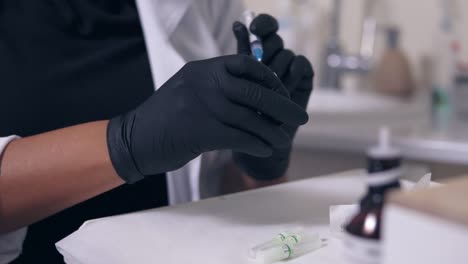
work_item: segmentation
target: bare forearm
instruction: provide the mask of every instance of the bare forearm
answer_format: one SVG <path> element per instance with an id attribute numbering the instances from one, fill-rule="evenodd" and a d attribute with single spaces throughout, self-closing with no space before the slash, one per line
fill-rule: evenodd
<path id="1" fill-rule="evenodd" d="M 78 203 L 114 188 L 124 183 L 114 170 L 109 157 L 106 142 L 106 133 L 107 121 L 100 121 L 67 128 L 13 141 L 9 144 L 0 160 L 0 233 L 9 231 L 32 223 Z"/>

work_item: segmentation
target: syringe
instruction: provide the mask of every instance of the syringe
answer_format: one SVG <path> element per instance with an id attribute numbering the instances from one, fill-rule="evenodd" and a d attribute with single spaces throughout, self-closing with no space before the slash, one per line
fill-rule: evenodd
<path id="1" fill-rule="evenodd" d="M 273 238 L 261 244 L 254 247 L 249 250 L 248 255 L 251 259 L 258 259 L 259 255 L 263 254 L 265 250 L 271 252 L 272 247 L 277 251 L 281 252 L 282 245 L 286 244 L 291 247 L 298 245 L 298 244 L 315 242 L 320 243 L 320 238 L 318 233 L 308 233 L 304 232 L 302 228 L 296 228 L 292 231 L 284 231 L 278 234 Z"/>
<path id="2" fill-rule="evenodd" d="M 257 263 L 261 263 L 266 264 L 277 262 L 283 260 L 294 258 L 308 253 L 318 249 L 322 246 L 322 244 L 318 234 L 306 237 L 302 237 L 299 241 L 298 238 L 288 239 L 285 241 L 286 243 L 269 247 L 262 250 L 257 253 L 256 258 Z"/>
<path id="3" fill-rule="evenodd" d="M 250 249 L 248 253 L 249 257 L 255 259 L 256 257 L 257 252 L 261 251 L 262 249 L 274 246 L 279 245 L 285 241 L 288 237 L 295 235 L 295 232 L 287 231 L 283 231 L 278 234 L 273 238 L 269 240 Z"/>
<path id="4" fill-rule="evenodd" d="M 256 61 L 262 61 L 263 55 L 263 47 L 261 42 L 259 38 L 250 31 L 250 25 L 255 17 L 255 13 L 251 11 L 248 10 L 243 12 L 242 16 L 245 24 L 247 28 L 249 35 L 249 39 L 251 50 L 252 55 L 258 60 Z"/>

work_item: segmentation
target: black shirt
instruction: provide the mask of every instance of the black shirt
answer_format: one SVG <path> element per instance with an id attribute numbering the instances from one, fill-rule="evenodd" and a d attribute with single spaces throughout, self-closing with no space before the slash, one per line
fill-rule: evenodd
<path id="1" fill-rule="evenodd" d="M 134 1 L 123 0 L 0 0 L 0 136 L 13 135 L 28 136 L 76 124 L 98 120 L 107 119 L 133 109 L 151 95 L 154 90 L 142 31 Z M 158 175 L 133 185 L 125 185 L 77 205 L 30 226 L 23 248 L 23 254 L 14 263 L 60 263 L 64 261 L 56 250 L 54 244 L 77 229 L 85 220 L 167 205 L 166 183 L 164 175 Z"/>

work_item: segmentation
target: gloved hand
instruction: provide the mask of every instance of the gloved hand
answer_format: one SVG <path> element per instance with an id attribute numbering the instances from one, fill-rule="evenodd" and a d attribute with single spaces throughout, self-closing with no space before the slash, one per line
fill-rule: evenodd
<path id="1" fill-rule="evenodd" d="M 290 95 L 291 100 L 300 106 L 305 110 L 311 93 L 313 88 L 313 83 L 314 71 L 309 61 L 303 56 L 297 56 L 290 50 L 284 48 L 282 39 L 277 33 L 279 27 L 276 19 L 269 15 L 261 14 L 254 19 L 249 27 L 251 32 L 259 37 L 262 43 L 264 51 L 262 62 L 275 72 L 284 84 Z M 288 168 L 291 150 L 291 144 L 274 147 L 273 154 L 269 157 L 257 157 L 245 153 L 233 152 L 233 156 L 236 163 L 250 176 L 258 180 L 272 180 L 283 176 Z M 246 26 L 239 22 L 233 23 L 233 31 L 236 37 L 238 44 L 238 54 L 251 55 L 248 32 Z M 289 123 L 284 123 L 282 127 L 287 134 L 293 139 L 299 126 Z"/>
<path id="2" fill-rule="evenodd" d="M 286 88 L 270 69 L 250 57 L 243 55 L 232 55 L 188 63 L 147 100 L 133 111 L 110 120 L 107 133 L 108 146 L 111 160 L 119 176 L 130 184 L 148 176 L 177 169 L 204 152 L 215 150 L 229 149 L 255 157 L 266 157 L 272 154 L 272 148 L 287 148 L 290 143 L 289 135 L 284 132 L 279 123 L 297 126 L 306 123 L 308 118 L 307 113 L 299 106 L 288 99 Z"/>

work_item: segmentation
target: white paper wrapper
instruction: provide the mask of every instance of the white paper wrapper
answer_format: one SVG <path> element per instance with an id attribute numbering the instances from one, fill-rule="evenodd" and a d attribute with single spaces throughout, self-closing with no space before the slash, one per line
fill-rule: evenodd
<path id="1" fill-rule="evenodd" d="M 429 188 L 431 185 L 431 181 L 432 175 L 433 174 L 429 173 L 425 175 L 414 185 L 413 190 L 424 189 Z"/>
<path id="2" fill-rule="evenodd" d="M 332 236 L 338 239 L 342 239 L 344 235 L 345 230 L 344 229 L 351 219 L 358 213 L 359 209 L 359 204 L 354 204 L 352 205 L 340 205 L 330 206 L 329 213 L 330 211 L 330 232 Z"/>

